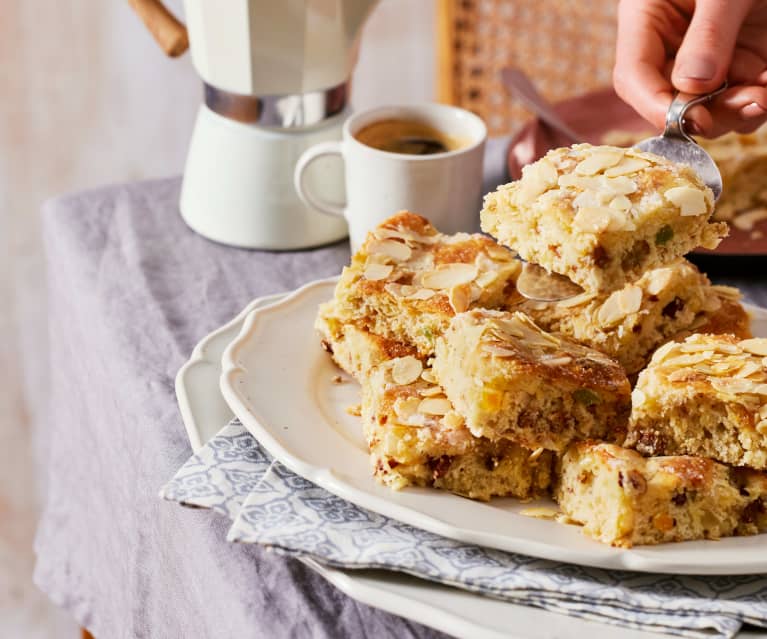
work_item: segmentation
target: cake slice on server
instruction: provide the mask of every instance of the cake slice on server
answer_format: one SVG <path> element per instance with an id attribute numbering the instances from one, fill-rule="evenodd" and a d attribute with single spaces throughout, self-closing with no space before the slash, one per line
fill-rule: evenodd
<path id="1" fill-rule="evenodd" d="M 579 144 L 553 150 L 536 162 L 525 167 L 521 178 L 487 195 L 481 215 L 482 229 L 517 252 L 523 259 L 565 276 L 589 292 L 601 294 L 618 289 L 638 279 L 648 270 L 666 265 L 697 247 L 715 248 L 728 231 L 727 223 L 708 221 L 714 209 L 713 194 L 689 166 L 674 164 L 659 156 L 634 149 Z"/>

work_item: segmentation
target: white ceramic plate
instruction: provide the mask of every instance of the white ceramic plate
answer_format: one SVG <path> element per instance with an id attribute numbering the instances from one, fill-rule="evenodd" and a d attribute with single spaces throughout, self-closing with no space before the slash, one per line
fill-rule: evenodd
<path id="1" fill-rule="evenodd" d="M 372 477 L 359 419 L 348 414 L 346 408 L 359 402 L 356 383 L 333 384 L 337 372 L 329 356 L 320 347 L 313 325 L 318 304 L 332 297 L 335 278 L 308 284 L 276 304 L 250 312 L 240 333 L 224 354 L 220 389 L 232 410 L 268 451 L 293 471 L 333 493 L 360 506 L 445 537 L 526 555 L 595 567 L 678 574 L 750 574 L 767 572 L 767 535 L 620 549 L 609 547 L 582 536 L 580 528 L 520 515 L 519 511 L 532 506 L 513 499 L 496 499 L 488 503 L 475 502 L 449 493 L 425 488 L 411 488 L 396 492 L 376 483 Z M 751 307 L 753 333 L 767 337 L 767 311 Z M 549 499 L 536 505 L 555 506 Z"/>
<path id="2" fill-rule="evenodd" d="M 418 622 L 457 637 L 468 639 L 551 639 L 568 636 L 587 636 L 593 639 L 612 639 L 617 631 L 616 627 L 498 600 L 430 582 L 396 572 L 373 570 L 341 570 L 328 567 L 306 558 L 305 563 L 347 595 L 363 603 Z M 216 434 L 234 416 L 219 391 L 222 354 L 230 342 L 237 337 L 247 313 L 281 299 L 285 295 L 276 295 L 254 300 L 240 315 L 202 340 L 194 350 L 190 359 L 179 371 L 176 378 L 176 393 L 183 420 L 193 449 L 197 450 Z M 620 629 L 622 639 L 647 639 L 668 637 L 672 635 Z"/>

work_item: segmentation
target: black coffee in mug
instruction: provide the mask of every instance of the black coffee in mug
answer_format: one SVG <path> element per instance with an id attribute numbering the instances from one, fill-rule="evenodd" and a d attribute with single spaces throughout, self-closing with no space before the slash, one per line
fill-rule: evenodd
<path id="1" fill-rule="evenodd" d="M 431 155 L 460 149 L 468 144 L 464 141 L 449 135 L 425 123 L 411 120 L 389 119 L 372 123 L 365 126 L 353 136 L 360 142 L 371 147 L 385 152 L 412 155 Z"/>

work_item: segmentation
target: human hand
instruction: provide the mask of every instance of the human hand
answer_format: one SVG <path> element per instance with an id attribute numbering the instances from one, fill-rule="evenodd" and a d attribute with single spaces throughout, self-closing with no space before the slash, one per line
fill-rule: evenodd
<path id="1" fill-rule="evenodd" d="M 713 138 L 731 130 L 746 133 L 754 130 L 767 120 L 767 0 L 621 0 L 619 8 L 616 62 L 613 74 L 614 85 L 618 95 L 652 124 L 663 130 L 666 114 L 675 90 L 695 94 L 710 93 L 728 81 L 729 88 L 709 104 L 693 107 L 686 116 L 690 132 Z"/>

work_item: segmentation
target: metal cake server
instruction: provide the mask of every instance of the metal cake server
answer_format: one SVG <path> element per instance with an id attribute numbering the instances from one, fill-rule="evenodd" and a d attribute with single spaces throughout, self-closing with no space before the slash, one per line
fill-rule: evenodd
<path id="1" fill-rule="evenodd" d="M 719 170 L 712 158 L 685 130 L 685 113 L 693 106 L 707 102 L 727 89 L 726 83 L 714 92 L 702 95 L 676 94 L 667 111 L 665 129 L 661 135 L 641 141 L 635 146 L 641 150 L 649 152 L 665 157 L 673 162 L 690 165 L 711 190 L 716 201 L 720 197 L 722 190 L 722 178 Z M 561 274 L 550 273 L 536 265 L 525 263 L 517 281 L 517 290 L 524 297 L 535 301 L 552 302 L 564 300 L 579 294 L 584 290 Z"/>

